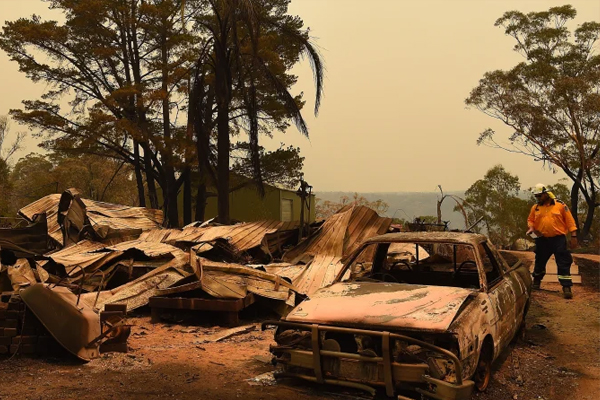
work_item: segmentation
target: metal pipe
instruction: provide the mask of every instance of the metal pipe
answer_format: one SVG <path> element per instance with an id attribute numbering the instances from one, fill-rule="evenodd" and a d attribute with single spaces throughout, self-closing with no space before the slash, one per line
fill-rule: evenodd
<path id="1" fill-rule="evenodd" d="M 69 274 L 68 272 L 67 274 L 58 280 L 58 282 L 56 282 L 52 288 L 56 287 L 56 286 L 60 283 L 66 278 L 70 275 Z M 79 265 L 76 265 L 72 268 L 80 268 L 82 272 L 83 276 L 85 276 L 84 268 Z M 49 285 L 48 288 L 50 288 Z"/>
<path id="2" fill-rule="evenodd" d="M 100 292 L 103 287 L 106 275 L 104 271 L 98 270 L 95 272 L 94 272 L 90 278 L 97 272 L 100 272 L 102 276 L 102 278 L 99 286 L 98 287 L 97 293 L 92 308 L 94 308 L 95 309 L 97 302 L 98 301 Z"/>
<path id="3" fill-rule="evenodd" d="M 363 356 L 359 354 L 341 352 L 335 351 L 321 350 L 320 353 L 323 356 L 343 358 L 367 362 L 382 362 L 384 358 L 380 357 L 373 357 Z"/>

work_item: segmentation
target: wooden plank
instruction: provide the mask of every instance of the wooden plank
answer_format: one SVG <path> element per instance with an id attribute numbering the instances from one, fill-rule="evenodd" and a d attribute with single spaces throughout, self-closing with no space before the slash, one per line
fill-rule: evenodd
<path id="1" fill-rule="evenodd" d="M 244 299 L 234 299 L 230 300 L 218 299 L 191 298 L 171 297 L 151 297 L 149 304 L 151 308 L 170 309 L 198 310 L 213 311 L 236 312 L 241 310 L 255 302 L 254 294 L 250 293 Z"/>

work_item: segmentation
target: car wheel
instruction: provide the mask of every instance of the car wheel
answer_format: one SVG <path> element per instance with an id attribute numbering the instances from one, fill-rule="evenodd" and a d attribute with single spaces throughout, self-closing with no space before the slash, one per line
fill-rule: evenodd
<path id="1" fill-rule="evenodd" d="M 486 390 L 491 380 L 492 370 L 493 349 L 486 343 L 483 344 L 479 357 L 478 363 L 473 378 L 476 387 L 478 391 L 482 392 Z"/>

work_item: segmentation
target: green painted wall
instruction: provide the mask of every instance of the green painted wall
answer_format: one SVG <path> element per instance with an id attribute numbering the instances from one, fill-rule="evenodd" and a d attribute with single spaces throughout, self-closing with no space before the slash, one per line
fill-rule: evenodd
<path id="1" fill-rule="evenodd" d="M 256 190 L 253 186 L 247 186 L 230 193 L 230 218 L 234 220 L 241 221 L 274 220 L 282 220 L 281 199 L 292 199 L 292 221 L 300 221 L 300 216 L 301 200 L 295 191 L 283 189 L 268 185 L 264 185 L 265 189 L 265 197 L 262 199 Z M 205 220 L 216 217 L 217 215 L 217 197 L 208 197 L 205 213 Z M 310 213 L 305 209 L 305 220 L 308 224 L 314 222 L 316 217 L 315 204 L 315 195 L 313 194 L 309 197 L 310 205 Z M 178 209 L 180 218 L 180 224 L 183 224 L 183 194 L 180 190 L 178 198 Z M 159 186 L 157 192 L 158 192 L 159 201 L 162 205 L 162 193 Z M 194 196 L 192 206 L 192 217 L 195 213 L 195 197 Z M 212 188 L 208 188 L 209 192 L 216 193 L 216 189 Z M 195 196 L 197 188 L 193 186 L 192 193 Z"/>
<path id="2" fill-rule="evenodd" d="M 293 203 L 292 207 L 293 221 L 300 221 L 300 216 L 301 198 L 293 191 L 287 190 L 265 185 L 265 197 L 261 198 L 254 187 L 247 187 L 237 190 L 230 194 L 230 217 L 235 220 L 243 221 L 270 220 L 281 220 L 282 216 L 281 203 L 281 199 L 291 199 Z M 217 216 L 217 197 L 212 197 L 208 199 L 205 214 L 205 219 L 209 219 Z M 310 196 L 311 209 L 309 213 L 305 210 L 305 220 L 310 223 L 315 221 L 315 195 Z"/>

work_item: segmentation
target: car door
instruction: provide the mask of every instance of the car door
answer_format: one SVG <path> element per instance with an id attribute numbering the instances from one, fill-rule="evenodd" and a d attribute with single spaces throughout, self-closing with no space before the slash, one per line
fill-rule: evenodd
<path id="1" fill-rule="evenodd" d="M 512 338 L 516 330 L 515 324 L 516 311 L 515 313 L 516 294 L 510 279 L 509 275 L 505 274 L 487 243 L 483 242 L 478 245 L 479 254 L 481 258 L 486 285 L 491 307 L 493 308 L 496 319 L 495 325 L 497 338 L 499 342 L 499 348 L 503 348 Z"/>
<path id="2" fill-rule="evenodd" d="M 517 268 L 510 268 L 510 267 L 495 248 L 488 242 L 488 246 L 490 247 L 495 258 L 497 259 L 501 269 L 504 270 L 506 276 L 515 294 L 515 298 L 514 309 L 517 321 L 523 313 L 529 296 L 527 285 L 523 277 L 523 271 L 520 271 L 519 268 L 523 269 L 522 266 Z M 530 279 L 530 275 L 529 271 L 525 269 L 525 278 Z"/>

